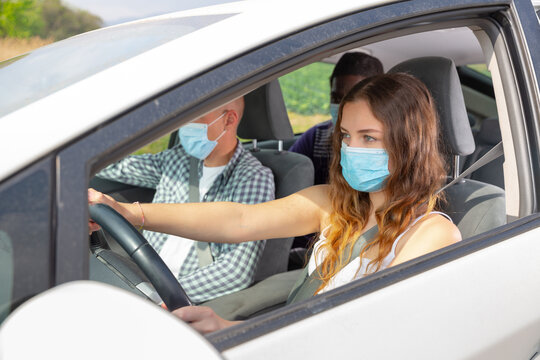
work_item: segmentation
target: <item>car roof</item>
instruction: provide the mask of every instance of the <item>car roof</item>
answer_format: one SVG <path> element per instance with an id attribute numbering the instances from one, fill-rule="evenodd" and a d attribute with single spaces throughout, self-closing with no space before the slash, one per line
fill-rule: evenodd
<path id="1" fill-rule="evenodd" d="M 11 156 L 1 158 L 0 174 L 1 179 L 126 110 L 182 81 L 211 68 L 239 54 L 287 34 L 356 10 L 393 1 L 385 0 L 367 0 L 359 4 L 354 0 L 344 0 L 332 3 L 324 1 L 252 0 L 225 4 L 159 16 L 97 30 L 70 38 L 0 64 L 0 81 L 3 85 L 3 94 L 13 94 L 0 102 L 0 123 L 9 124 L 9 131 L 0 131 L 0 151 Z M 141 32 L 150 29 L 155 37 L 143 45 L 122 34 Z M 213 17 L 193 32 L 184 28 L 187 19 L 197 17 Z M 103 57 L 93 69 L 90 63 L 97 57 Z M 158 36 L 157 28 L 170 33 Z M 119 42 L 107 47 L 110 38 Z M 39 91 L 31 91 L 36 86 Z"/>

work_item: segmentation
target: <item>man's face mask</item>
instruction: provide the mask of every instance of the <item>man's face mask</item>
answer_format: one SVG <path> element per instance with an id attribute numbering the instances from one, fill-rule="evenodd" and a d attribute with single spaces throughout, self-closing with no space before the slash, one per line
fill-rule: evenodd
<path id="1" fill-rule="evenodd" d="M 331 118 L 331 120 L 334 126 L 335 126 L 337 121 L 339 109 L 339 103 L 330 103 L 330 109 L 329 107 Z"/>
<path id="2" fill-rule="evenodd" d="M 381 190 L 389 174 L 388 165 L 388 155 L 385 149 L 381 149 L 350 147 L 342 142 L 341 155 L 341 159 L 340 163 L 342 167 L 342 173 L 345 179 L 352 188 L 358 191 L 367 192 L 373 192 Z"/>
<path id="3" fill-rule="evenodd" d="M 225 112 L 209 124 L 193 123 L 186 124 L 178 130 L 180 141 L 186 152 L 190 155 L 203 161 L 213 150 L 217 145 L 220 138 L 225 134 L 226 130 L 225 130 L 214 140 L 208 140 L 208 127 L 212 125 L 222 118 L 228 112 Z"/>

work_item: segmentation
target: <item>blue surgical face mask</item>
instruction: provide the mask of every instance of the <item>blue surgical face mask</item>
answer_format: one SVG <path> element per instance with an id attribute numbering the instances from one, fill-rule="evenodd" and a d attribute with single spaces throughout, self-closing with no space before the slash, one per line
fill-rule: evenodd
<path id="1" fill-rule="evenodd" d="M 339 108 L 339 104 L 334 103 L 330 103 L 330 114 L 332 118 L 331 120 L 334 126 L 336 125 L 338 116 Z"/>
<path id="2" fill-rule="evenodd" d="M 207 132 L 208 131 L 208 127 L 212 125 L 224 116 L 227 113 L 225 112 L 209 124 L 191 123 L 185 125 L 179 129 L 179 135 L 180 141 L 186 152 L 190 155 L 203 161 L 213 150 L 217 145 L 220 138 L 225 134 L 226 130 L 225 130 L 214 140 L 209 140 Z"/>
<path id="3" fill-rule="evenodd" d="M 383 149 L 362 148 L 354 147 L 350 147 L 342 142 L 341 155 L 341 159 L 340 163 L 342 168 L 342 173 L 345 179 L 352 188 L 358 191 L 367 192 L 373 192 L 381 190 L 389 174 L 388 165 L 388 153 Z"/>

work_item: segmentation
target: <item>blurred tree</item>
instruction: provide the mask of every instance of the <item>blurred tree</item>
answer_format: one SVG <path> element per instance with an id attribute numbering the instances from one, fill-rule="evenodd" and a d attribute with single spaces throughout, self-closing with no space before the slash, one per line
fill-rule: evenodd
<path id="1" fill-rule="evenodd" d="M 39 34 L 42 30 L 44 23 L 41 14 L 40 4 L 33 0 L 0 0 L 0 37 L 12 37 L 27 38 Z"/>
<path id="2" fill-rule="evenodd" d="M 48 37 L 59 40 L 84 32 L 96 29 L 102 26 L 102 19 L 84 10 L 72 9 L 61 4 L 60 0 L 41 0 L 42 4 L 41 10 L 44 23 L 40 36 L 44 38 Z"/>
<path id="3" fill-rule="evenodd" d="M 0 37 L 12 37 L 25 38 L 33 36 L 39 36 L 43 38 L 51 38 L 55 40 L 59 40 L 84 32 L 96 29 L 102 26 L 102 19 L 86 11 L 75 9 L 62 5 L 61 0 L 0 0 Z"/>

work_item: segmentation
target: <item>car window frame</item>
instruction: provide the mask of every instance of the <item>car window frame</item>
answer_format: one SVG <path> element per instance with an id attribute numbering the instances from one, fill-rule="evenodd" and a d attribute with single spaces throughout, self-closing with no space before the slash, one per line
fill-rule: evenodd
<path id="1" fill-rule="evenodd" d="M 512 83 L 522 106 L 516 110 L 523 120 L 524 129 L 522 133 L 513 134 L 513 142 L 522 144 L 522 139 L 528 141 L 528 147 L 523 150 L 522 156 L 528 156 L 530 167 L 526 170 L 530 172 L 529 178 L 533 183 L 520 185 L 520 189 L 526 186 L 530 192 L 520 192 L 520 215 L 528 211 L 533 212 L 539 211 L 540 182 L 533 179 L 539 179 L 540 173 L 540 108 L 534 105 L 540 104 L 540 94 L 538 90 L 540 86 L 540 47 L 536 39 L 531 38 L 534 33 L 538 34 L 539 22 L 535 21 L 534 9 L 530 1 L 519 1 L 511 4 L 511 10 L 506 14 L 506 18 L 498 20 L 503 24 L 502 30 L 505 37 L 504 47 L 502 43 L 500 52 L 507 52 L 510 62 L 505 70 L 506 76 L 514 75 L 507 81 Z M 530 29 L 524 33 L 523 29 Z M 508 84 L 505 84 L 505 91 Z"/>
<path id="2" fill-rule="evenodd" d="M 58 155 L 58 190 L 57 204 L 63 204 L 58 213 L 56 235 L 58 243 L 57 252 L 56 283 L 88 278 L 88 242 L 86 231 L 88 211 L 86 205 L 86 188 L 90 176 L 105 165 L 119 159 L 153 139 L 172 131 L 182 124 L 205 113 L 220 104 L 252 90 L 270 80 L 330 54 L 338 48 L 342 49 L 360 40 L 403 26 L 418 24 L 423 20 L 430 21 L 446 19 L 451 14 L 457 17 L 475 17 L 477 11 L 491 13 L 507 8 L 506 2 L 477 1 L 472 5 L 467 1 L 422 2 L 423 7 L 413 10 L 402 3 L 394 3 L 348 15 L 309 28 L 273 42 L 214 68 L 142 103 L 118 117 L 87 133 L 60 151 Z M 521 231 L 538 219 L 535 214 L 451 247 L 387 270 L 362 281 L 322 295 L 290 308 L 282 309 L 246 322 L 234 328 L 208 336 L 209 340 L 221 351 L 340 304 L 368 292 L 382 288 L 392 281 L 399 281 L 480 249 L 510 238 L 517 231 Z M 386 22 L 387 17 L 400 19 L 390 24 Z M 444 13 L 430 14 L 444 8 Z M 322 39 L 316 34 L 325 34 Z"/>

